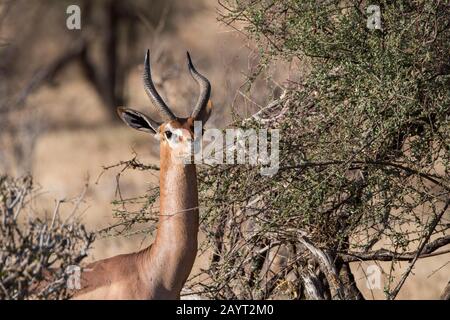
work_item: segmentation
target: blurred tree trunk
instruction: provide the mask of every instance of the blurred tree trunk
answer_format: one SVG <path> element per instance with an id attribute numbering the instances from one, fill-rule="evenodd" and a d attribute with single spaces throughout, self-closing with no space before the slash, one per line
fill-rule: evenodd
<path id="1" fill-rule="evenodd" d="M 138 62 L 136 49 L 143 38 L 147 39 L 149 30 L 152 37 L 158 31 L 152 26 L 167 16 L 163 13 L 168 7 L 167 1 L 153 0 L 150 8 L 145 0 L 137 0 L 130 2 L 115 0 L 106 0 L 98 1 L 80 0 L 79 4 L 82 12 L 82 29 L 59 34 L 55 41 L 61 41 L 61 47 L 70 46 L 69 51 L 78 43 L 82 43 L 85 47 L 68 58 L 54 73 L 55 74 L 65 70 L 67 65 L 75 61 L 80 62 L 85 77 L 95 90 L 112 121 L 117 121 L 116 108 L 125 104 L 125 80 L 131 69 L 135 67 Z M 44 65 L 38 60 L 38 67 L 32 66 L 28 71 L 19 64 L 20 47 L 26 45 L 30 48 L 40 45 L 32 31 L 27 30 L 12 40 L 2 39 L 0 34 L 0 69 L 4 68 L 9 83 L 13 83 L 12 78 L 18 78 L 29 77 L 31 72 L 48 69 L 54 63 L 49 59 L 43 59 Z M 66 9 L 64 4 L 47 0 L 46 3 L 53 11 L 37 6 L 35 10 L 43 12 L 31 18 L 39 19 L 45 10 L 50 17 Z M 7 16 L 12 20 L 16 19 L 21 21 L 19 16 L 22 2 L 17 2 L 16 11 L 11 12 L 5 8 L 0 14 L 0 22 Z M 23 104 L 29 92 L 20 89 L 21 97 L 16 104 Z M 41 81 L 30 81 L 33 89 L 50 80 L 46 78 Z M 11 105 L 3 107 L 6 103 L 0 102 L 1 113 L 13 108 Z M 8 43 L 8 50 L 4 49 Z M 14 92 L 7 95 L 13 96 Z M 56 56 L 55 61 L 60 57 Z"/>
<path id="2" fill-rule="evenodd" d="M 123 97 L 122 95 L 123 89 L 118 86 L 119 82 L 123 87 L 123 81 L 117 81 L 119 76 L 123 79 L 124 75 L 120 72 L 121 70 L 118 59 L 118 31 L 121 18 L 119 17 L 120 7 L 119 1 L 115 0 L 110 0 L 106 3 L 106 7 L 107 16 L 105 21 L 107 26 L 105 35 L 104 56 L 106 67 L 105 73 L 106 93 L 106 100 L 107 106 L 112 108 L 113 119 L 118 119 L 115 115 L 115 110 L 117 106 L 123 105 Z"/>
<path id="3" fill-rule="evenodd" d="M 118 47 L 120 39 L 118 39 L 118 31 L 120 27 L 122 16 L 120 14 L 120 2 L 116 0 L 109 0 L 101 2 L 101 10 L 105 15 L 101 23 L 100 56 L 98 63 L 94 63 L 91 58 L 90 52 L 93 51 L 95 38 L 87 40 L 88 44 L 81 58 L 81 62 L 86 76 L 98 93 L 112 121 L 118 120 L 115 113 L 116 107 L 123 105 L 123 93 L 124 75 L 121 71 L 120 64 L 118 57 Z M 93 4 L 89 1 L 84 1 L 85 13 L 84 19 L 93 26 L 94 17 L 92 15 L 92 8 Z"/>
<path id="4" fill-rule="evenodd" d="M 112 121 L 116 121 L 119 119 L 116 115 L 116 107 L 124 105 L 125 100 L 124 93 L 124 88 L 126 76 L 130 70 L 135 64 L 128 54 L 120 56 L 120 49 L 125 48 L 125 53 L 132 53 L 136 46 L 137 40 L 136 36 L 137 30 L 137 26 L 140 22 L 136 14 L 137 9 L 122 2 L 117 0 L 106 0 L 102 2 L 93 4 L 91 1 L 85 1 L 84 6 L 86 14 L 84 16 L 85 24 L 92 26 L 97 25 L 100 32 L 99 36 L 90 38 L 88 33 L 86 50 L 83 55 L 81 61 L 85 75 L 90 83 L 92 84 L 100 97 Z M 103 17 L 99 21 L 93 12 L 103 12 Z M 94 56 L 98 57 L 94 62 L 93 55 L 93 51 L 97 49 L 100 51 Z"/>

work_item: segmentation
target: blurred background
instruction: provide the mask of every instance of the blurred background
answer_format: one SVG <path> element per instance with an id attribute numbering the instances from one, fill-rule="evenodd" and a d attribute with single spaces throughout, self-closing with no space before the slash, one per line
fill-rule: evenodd
<path id="1" fill-rule="evenodd" d="M 260 75 L 250 91 L 245 90 L 247 75 L 252 74 L 259 56 L 257 47 L 240 31 L 225 25 L 217 20 L 220 5 L 214 1 L 200 0 L 138 0 L 128 1 L 108 0 L 86 1 L 24 0 L 0 1 L 0 173 L 18 177 L 31 172 L 35 183 L 41 186 L 46 201 L 39 202 L 44 212 L 54 206 L 54 199 L 76 198 L 88 180 L 89 184 L 83 206 L 83 220 L 90 230 L 100 230 L 114 222 L 111 201 L 117 198 L 116 178 L 121 168 L 114 168 L 103 173 L 103 167 L 131 159 L 135 152 L 142 162 L 159 164 L 158 144 L 151 136 L 131 130 L 121 123 L 115 112 L 116 107 L 123 105 L 141 110 L 157 118 L 143 89 L 141 75 L 145 49 L 150 48 L 154 81 L 160 93 L 178 115 L 186 117 L 197 99 L 198 88 L 187 72 L 185 51 L 189 50 L 197 69 L 208 77 L 212 84 L 212 99 L 215 108 L 207 126 L 223 128 L 230 122 L 232 111 L 248 116 L 269 100 L 278 96 L 285 81 L 302 77 L 302 67 L 274 63 L 266 74 Z M 398 298 L 438 298 L 448 275 L 448 256 L 421 260 Z M 142 241 L 142 236 L 98 238 L 89 261 L 138 250 L 150 240 Z M 125 198 L 144 194 L 150 183 L 158 181 L 157 174 L 137 171 L 121 176 L 121 194 Z M 81 10 L 81 30 L 69 30 L 66 26 L 67 6 L 77 4 Z M 364 285 L 364 265 L 354 264 L 360 289 L 371 298 Z M 371 297 L 380 299 L 383 295 L 380 290 Z M 203 263 L 199 258 L 196 269 Z"/>

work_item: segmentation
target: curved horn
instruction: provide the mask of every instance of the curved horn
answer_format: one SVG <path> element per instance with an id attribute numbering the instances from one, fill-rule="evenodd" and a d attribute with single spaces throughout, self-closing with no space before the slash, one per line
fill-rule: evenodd
<path id="1" fill-rule="evenodd" d="M 210 83 L 207 78 L 199 73 L 195 68 L 192 62 L 189 52 L 187 52 L 188 66 L 191 74 L 193 78 L 198 84 L 200 88 L 200 94 L 197 102 L 192 113 L 192 117 L 195 119 L 199 114 L 202 109 L 207 105 L 210 95 L 211 91 L 211 87 Z"/>
<path id="2" fill-rule="evenodd" d="M 144 68 L 143 78 L 144 84 L 144 88 L 147 94 L 152 102 L 159 110 L 161 115 L 172 120 L 177 118 L 171 111 L 158 93 L 153 83 L 151 75 L 150 60 L 150 54 L 148 49 L 145 57 Z"/>

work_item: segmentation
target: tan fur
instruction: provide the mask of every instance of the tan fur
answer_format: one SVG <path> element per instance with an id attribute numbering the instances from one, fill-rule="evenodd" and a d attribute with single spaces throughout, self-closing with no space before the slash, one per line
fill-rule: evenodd
<path id="1" fill-rule="evenodd" d="M 199 224 L 198 199 L 196 168 L 194 164 L 184 165 L 173 160 L 173 152 L 165 138 L 160 138 L 160 214 L 157 233 L 154 243 L 149 247 L 139 252 L 117 256 L 92 263 L 86 267 L 87 270 L 82 273 L 81 290 L 75 294 L 74 299 L 179 299 L 180 292 L 190 273 L 197 253 L 197 236 Z M 174 120 L 169 122 L 173 128 L 182 128 L 193 137 L 193 118 Z M 159 128 L 159 133 L 163 135 L 166 123 Z"/>

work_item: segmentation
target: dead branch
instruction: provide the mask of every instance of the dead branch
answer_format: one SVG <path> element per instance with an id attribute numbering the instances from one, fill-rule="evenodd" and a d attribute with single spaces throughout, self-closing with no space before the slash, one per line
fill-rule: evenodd
<path id="1" fill-rule="evenodd" d="M 417 253 L 417 251 L 408 252 L 404 253 L 398 253 L 388 250 L 384 249 L 380 249 L 375 251 L 369 252 L 355 252 L 341 253 L 340 255 L 344 262 L 371 261 L 410 261 L 414 259 Z M 448 235 L 431 242 L 425 245 L 421 253 L 421 254 L 417 257 L 421 259 L 444 254 L 448 254 L 450 250 L 446 250 L 439 252 L 434 252 L 450 243 L 450 236 Z"/>

